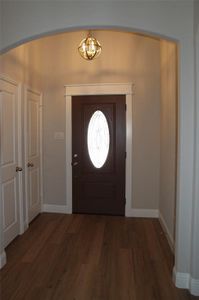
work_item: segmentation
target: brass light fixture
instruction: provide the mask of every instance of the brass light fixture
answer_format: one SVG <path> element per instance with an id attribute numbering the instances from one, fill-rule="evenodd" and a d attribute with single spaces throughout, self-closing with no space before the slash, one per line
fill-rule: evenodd
<path id="1" fill-rule="evenodd" d="M 83 39 L 80 44 L 78 48 L 78 50 L 80 54 L 84 59 L 88 60 L 92 60 L 96 58 L 100 55 L 102 47 L 101 46 L 97 39 L 92 36 L 90 32 L 89 33 L 87 37 L 88 38 Z"/>

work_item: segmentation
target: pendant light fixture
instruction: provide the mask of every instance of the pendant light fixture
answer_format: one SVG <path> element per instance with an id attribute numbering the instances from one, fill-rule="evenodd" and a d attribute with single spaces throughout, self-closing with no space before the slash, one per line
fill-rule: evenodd
<path id="1" fill-rule="evenodd" d="M 100 44 L 97 39 L 92 36 L 90 32 L 89 33 L 87 37 L 88 38 L 83 39 L 80 44 L 78 48 L 78 50 L 80 54 L 84 59 L 88 60 L 92 60 L 96 58 L 100 55 L 102 49 Z"/>

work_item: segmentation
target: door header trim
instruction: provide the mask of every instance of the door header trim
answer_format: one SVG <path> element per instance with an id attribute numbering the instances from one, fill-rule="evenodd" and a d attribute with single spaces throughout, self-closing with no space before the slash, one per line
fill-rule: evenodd
<path id="1" fill-rule="evenodd" d="M 113 94 L 122 95 L 130 95 L 134 94 L 134 89 L 135 85 L 131 83 L 104 83 L 102 84 L 81 84 L 69 85 L 65 85 L 65 96 L 70 96 L 89 95 L 109 95 Z"/>

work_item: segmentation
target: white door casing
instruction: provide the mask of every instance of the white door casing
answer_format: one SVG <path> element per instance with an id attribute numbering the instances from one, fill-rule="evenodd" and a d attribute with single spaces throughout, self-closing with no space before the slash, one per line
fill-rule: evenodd
<path id="1" fill-rule="evenodd" d="M 25 86 L 24 95 L 24 103 L 25 107 L 24 112 L 25 114 L 24 119 L 24 123 L 25 151 L 25 184 L 26 206 L 26 226 L 41 212 L 42 200 L 42 150 L 42 97 L 41 93 L 35 91 Z"/>
<path id="2" fill-rule="evenodd" d="M 0 123 L 1 143 L 1 193 L 2 208 L 3 228 L 3 244 L 5 248 L 17 235 L 24 233 L 23 232 L 23 215 L 22 208 L 23 204 L 22 181 L 22 170 L 16 173 L 16 168 L 21 166 L 22 161 L 21 144 L 21 93 L 21 88 L 16 82 L 1 74 L 0 79 L 0 103 L 1 119 Z"/>

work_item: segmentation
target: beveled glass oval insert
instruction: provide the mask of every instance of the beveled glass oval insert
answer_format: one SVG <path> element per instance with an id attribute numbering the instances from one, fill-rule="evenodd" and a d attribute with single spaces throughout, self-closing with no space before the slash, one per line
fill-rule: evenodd
<path id="1" fill-rule="evenodd" d="M 110 142 L 110 135 L 108 123 L 106 118 L 102 111 L 98 110 L 93 113 L 89 122 L 87 134 L 87 143 L 89 156 L 91 161 L 96 168 L 101 168 L 105 163 L 106 162 L 109 150 Z"/>

